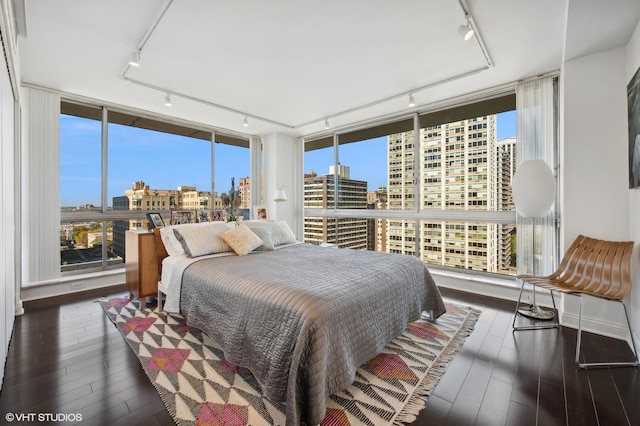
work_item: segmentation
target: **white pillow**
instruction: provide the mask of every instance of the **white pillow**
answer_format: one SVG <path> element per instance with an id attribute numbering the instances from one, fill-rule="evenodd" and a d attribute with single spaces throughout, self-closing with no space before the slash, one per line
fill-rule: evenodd
<path id="1" fill-rule="evenodd" d="M 186 224 L 183 226 L 174 226 L 173 229 L 175 236 L 182 246 L 186 255 L 190 257 L 196 257 L 211 254 L 231 251 L 231 248 L 220 237 L 221 234 L 235 227 L 237 223 L 233 222 L 228 223 L 224 222 L 205 222 L 196 224 Z"/>
<path id="2" fill-rule="evenodd" d="M 247 254 L 259 246 L 263 245 L 263 241 L 244 224 L 240 224 L 239 226 L 227 231 L 220 235 L 220 238 L 228 244 L 239 257 Z"/>
<path id="3" fill-rule="evenodd" d="M 257 226 L 250 229 L 263 241 L 263 244 L 254 250 L 261 251 L 274 251 L 274 245 L 272 237 L 272 232 L 270 227 L 265 226 L 259 227 L 261 226 Z"/>
<path id="4" fill-rule="evenodd" d="M 274 246 L 278 246 L 283 244 L 287 244 L 296 242 L 295 234 L 293 232 L 285 221 L 271 222 L 273 221 L 250 221 L 245 224 L 251 229 L 262 227 L 267 227 L 271 229 L 273 244 Z"/>
<path id="5" fill-rule="evenodd" d="M 183 255 L 185 253 L 181 243 L 177 239 L 174 232 L 174 228 L 186 225 L 174 225 L 160 228 L 160 233 L 161 239 L 169 256 Z"/>

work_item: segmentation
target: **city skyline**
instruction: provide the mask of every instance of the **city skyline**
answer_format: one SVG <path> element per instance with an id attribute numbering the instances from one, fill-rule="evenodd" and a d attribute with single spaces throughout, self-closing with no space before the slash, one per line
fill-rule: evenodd
<path id="1" fill-rule="evenodd" d="M 108 149 L 109 160 L 107 198 L 109 208 L 114 197 L 121 196 L 137 181 L 141 180 L 156 189 L 176 189 L 180 186 L 193 186 L 202 191 L 211 191 L 210 172 L 211 145 L 209 141 L 110 123 L 108 129 L 109 140 Z M 101 206 L 101 126 L 99 121 L 65 115 L 61 115 L 60 124 L 61 143 L 60 154 L 60 187 L 62 207 L 73 207 L 89 204 Z M 340 146 L 340 163 L 351 167 L 351 178 L 366 181 L 370 192 L 387 185 L 387 136 L 367 140 L 365 151 L 359 143 Z M 232 178 L 250 177 L 249 149 L 216 142 L 215 146 L 214 191 L 220 194 L 230 189 Z M 329 174 L 329 168 L 333 163 L 333 147 L 305 154 L 304 173 L 314 170 L 319 175 Z M 515 111 L 497 114 L 497 140 L 516 136 L 516 120 Z"/>
<path id="2" fill-rule="evenodd" d="M 387 149 L 387 135 L 365 141 L 367 149 L 362 149 L 360 143 L 345 144 L 340 146 L 339 157 L 339 163 L 350 167 L 351 179 L 362 180 L 368 182 L 368 191 L 374 191 L 383 186 L 387 187 L 387 170 L 388 166 Z M 305 156 L 304 172 L 309 174 L 312 170 L 320 176 L 328 174 L 330 166 L 334 165 L 334 157 L 333 146 L 328 148 L 307 152 Z M 497 140 L 516 137 L 516 111 L 512 111 L 496 114 Z"/>

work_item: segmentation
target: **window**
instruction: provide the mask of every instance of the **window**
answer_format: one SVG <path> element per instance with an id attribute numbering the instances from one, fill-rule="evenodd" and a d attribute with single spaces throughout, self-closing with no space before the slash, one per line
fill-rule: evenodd
<path id="1" fill-rule="evenodd" d="M 316 161 L 314 151 L 322 146 L 324 166 L 330 172 L 313 182 L 305 180 L 305 208 L 309 209 L 305 218 L 305 240 L 333 242 L 344 247 L 339 240 L 342 231 L 352 236 L 352 229 L 357 229 L 368 238 L 358 248 L 419 256 L 425 263 L 446 267 L 512 275 L 515 271 L 515 243 L 516 233 L 514 207 L 511 195 L 511 179 L 515 170 L 516 131 L 515 120 L 515 95 L 510 95 L 419 116 L 418 138 L 415 137 L 413 117 L 378 126 L 337 135 L 336 154 L 333 148 L 333 138 L 316 139 L 305 143 L 305 169 L 308 161 Z M 324 217 L 311 216 L 324 196 Z M 361 214 L 364 229 L 352 217 L 361 215 L 356 211 L 367 208 L 367 214 Z M 335 178 L 338 179 L 337 202 L 335 196 Z M 359 200 L 367 192 L 367 204 Z"/>
<path id="2" fill-rule="evenodd" d="M 171 209 L 213 210 L 222 208 L 222 196 L 229 191 L 232 179 L 238 192 L 243 192 L 242 203 L 250 203 L 249 183 L 249 140 L 216 134 L 216 144 L 211 144 L 212 132 L 190 128 L 112 110 L 107 110 L 106 135 L 103 142 L 102 108 L 63 101 L 61 105 L 60 139 L 61 222 L 60 226 L 61 272 L 68 272 L 122 267 L 125 255 L 124 238 L 126 230 L 143 230 L 148 228 L 146 211 L 158 211 L 168 224 Z M 212 190 L 212 177 L 214 169 L 217 186 L 221 191 Z M 216 156 L 211 151 L 217 148 Z"/>
<path id="3" fill-rule="evenodd" d="M 238 204 L 239 213 L 243 216 L 244 219 L 249 219 L 251 207 L 251 180 L 249 171 L 250 167 L 250 156 L 248 143 L 242 146 L 232 145 L 219 142 L 214 144 L 215 152 L 215 156 L 214 179 L 216 190 L 213 209 L 218 210 L 222 209 L 222 201 L 228 194 L 231 188 L 232 180 L 239 199 Z M 263 190 L 263 183 L 261 178 L 260 186 L 261 194 Z"/>
<path id="4" fill-rule="evenodd" d="M 305 151 L 305 208 L 316 208 L 346 210 L 361 210 L 414 209 L 414 191 L 415 193 L 413 160 L 414 156 L 414 142 L 412 138 L 402 138 L 390 139 L 390 132 L 413 129 L 413 119 L 406 119 L 361 131 L 350 132 L 337 135 L 339 161 L 334 165 L 333 137 L 307 143 Z M 305 217 L 305 240 L 309 242 L 331 242 L 343 247 L 362 249 L 386 248 L 386 241 L 379 240 L 387 233 L 382 233 L 377 242 L 372 243 L 373 226 L 381 227 L 365 217 L 359 219 L 349 218 L 330 219 L 315 217 Z M 355 237 L 355 232 L 361 236 Z M 322 170 L 322 174 L 315 171 Z"/>

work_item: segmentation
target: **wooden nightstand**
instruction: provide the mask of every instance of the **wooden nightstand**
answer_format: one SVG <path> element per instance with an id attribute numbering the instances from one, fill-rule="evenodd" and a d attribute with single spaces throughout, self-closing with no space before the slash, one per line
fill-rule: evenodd
<path id="1" fill-rule="evenodd" d="M 155 236 L 153 232 L 133 230 L 128 230 L 125 234 L 125 260 L 126 280 L 127 288 L 132 295 L 140 300 L 142 309 L 146 307 L 146 297 L 157 295 L 158 282 L 160 278 L 158 267 L 158 257 L 157 257 Z"/>

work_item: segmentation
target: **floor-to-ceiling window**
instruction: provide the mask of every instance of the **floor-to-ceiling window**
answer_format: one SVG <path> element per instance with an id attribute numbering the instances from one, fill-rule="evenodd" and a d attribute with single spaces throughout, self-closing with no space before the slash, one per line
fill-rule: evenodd
<path id="1" fill-rule="evenodd" d="M 220 134 L 115 110 L 63 101 L 61 105 L 60 130 L 60 200 L 61 212 L 60 237 L 61 271 L 70 273 L 80 270 L 122 267 L 125 256 L 124 237 L 127 230 L 143 230 L 149 228 L 146 213 L 158 212 L 167 224 L 171 219 L 171 212 L 177 210 L 197 210 L 196 220 L 222 218 L 212 213 L 222 209 L 232 181 L 243 204 L 251 205 L 250 193 L 244 189 L 249 179 L 249 138 Z"/>
<path id="2" fill-rule="evenodd" d="M 340 246 L 419 256 L 425 262 L 434 266 L 511 275 L 515 273 L 516 245 L 515 209 L 511 196 L 511 180 L 515 171 L 516 135 L 515 96 L 512 92 L 504 95 L 467 103 L 463 105 L 409 116 L 371 126 L 305 140 L 305 240 L 312 242 L 331 242 Z"/>

